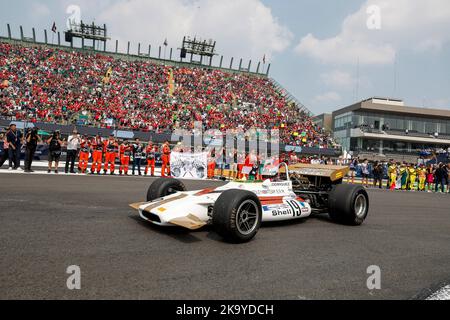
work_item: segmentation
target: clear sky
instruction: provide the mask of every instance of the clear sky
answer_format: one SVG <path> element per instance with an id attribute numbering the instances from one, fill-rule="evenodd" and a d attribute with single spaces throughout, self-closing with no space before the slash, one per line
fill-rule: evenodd
<path id="1" fill-rule="evenodd" d="M 80 18 L 87 22 L 106 23 L 113 40 L 119 39 L 120 50 L 124 51 L 128 40 L 132 41 L 132 50 L 137 51 L 137 43 L 141 42 L 146 49 L 149 43 L 156 47 L 168 39 L 169 47 L 178 48 L 184 35 L 194 35 L 218 40 L 217 51 L 225 56 L 226 64 L 231 56 L 242 57 L 245 62 L 253 58 L 253 65 L 264 56 L 272 64 L 271 76 L 282 84 L 314 113 L 328 112 L 372 96 L 403 98 L 407 105 L 450 109 L 450 1 L 445 0 L 268 0 L 42 0 L 16 0 L 3 3 L 0 13 L 0 35 L 6 35 L 6 24 L 10 22 L 15 38 L 19 35 L 19 26 L 23 25 L 26 35 L 30 37 L 32 26 L 36 27 L 38 40 L 43 40 L 43 28 L 49 30 L 55 21 L 59 31 L 65 31 L 67 19 L 80 8 Z"/>

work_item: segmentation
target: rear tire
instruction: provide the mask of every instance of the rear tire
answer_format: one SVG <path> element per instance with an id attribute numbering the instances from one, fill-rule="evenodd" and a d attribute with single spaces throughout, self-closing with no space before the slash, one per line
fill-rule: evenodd
<path id="1" fill-rule="evenodd" d="M 357 226 L 361 225 L 365 220 L 368 214 L 369 208 L 369 197 L 364 187 L 344 184 L 335 185 L 329 195 L 329 215 L 332 220 L 336 222 L 348 225 Z"/>
<path id="2" fill-rule="evenodd" d="M 234 189 L 223 192 L 216 202 L 213 210 L 212 223 L 217 233 L 223 237 L 226 241 L 234 243 L 244 243 L 253 239 L 259 230 L 262 219 L 262 213 L 261 204 L 256 194 L 248 191 Z"/>
<path id="3" fill-rule="evenodd" d="M 150 202 L 177 192 L 181 192 L 186 191 L 185 185 L 180 181 L 176 179 L 170 178 L 160 178 L 151 184 L 147 192 L 147 201 Z"/>

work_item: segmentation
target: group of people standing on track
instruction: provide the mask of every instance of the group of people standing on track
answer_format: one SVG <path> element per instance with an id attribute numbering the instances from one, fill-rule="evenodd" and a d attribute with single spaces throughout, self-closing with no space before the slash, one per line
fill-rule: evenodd
<path id="1" fill-rule="evenodd" d="M 130 170 L 134 176 L 136 168 L 138 175 L 142 176 L 141 165 L 143 160 L 145 160 L 145 166 L 144 175 L 148 175 L 155 176 L 156 158 L 156 154 L 161 150 L 162 167 L 161 172 L 161 177 L 170 176 L 170 156 L 171 150 L 168 140 L 160 147 L 156 145 L 150 140 L 145 147 L 138 138 L 133 141 L 119 141 L 114 135 L 110 135 L 108 139 L 103 139 L 100 135 L 90 138 L 83 136 L 75 135 L 75 133 L 67 139 L 69 143 L 76 139 L 79 146 L 78 167 L 80 173 L 101 174 L 105 174 L 116 175 L 116 159 L 118 159 L 120 164 L 118 170 L 119 175 L 128 175 Z M 93 158 L 89 172 L 89 158 Z M 132 165 L 132 170 L 129 169 Z"/>
<path id="2" fill-rule="evenodd" d="M 32 172 L 31 166 L 37 146 L 41 139 L 38 135 L 38 130 L 30 128 L 26 130 L 24 134 L 19 130 L 17 128 L 16 124 L 11 123 L 6 133 L 0 133 L 0 168 L 9 159 L 9 170 L 23 171 L 20 165 L 22 146 L 25 145 L 24 172 Z"/>
<path id="3" fill-rule="evenodd" d="M 386 165 L 381 162 L 376 162 L 372 164 L 366 159 L 360 163 L 358 159 L 353 159 L 350 164 L 350 174 L 347 182 L 355 183 L 356 172 L 360 171 L 362 178 L 362 185 L 369 188 L 369 177 L 373 177 L 373 187 L 383 188 L 383 182 L 387 174 L 386 189 L 393 190 L 439 192 L 450 192 L 450 164 L 438 163 L 440 164 L 417 164 L 402 162 L 396 162 L 392 160 Z"/>
<path id="4" fill-rule="evenodd" d="M 450 179 L 449 175 L 450 169 L 450 164 L 446 165 L 442 163 L 431 165 L 417 165 L 411 164 L 390 162 L 388 169 L 388 188 L 392 190 L 398 189 L 402 190 L 423 191 L 448 192 L 450 188 Z"/>
<path id="5" fill-rule="evenodd" d="M 20 151 L 23 144 L 25 148 L 25 172 L 33 172 L 31 165 L 38 141 L 48 144 L 48 173 L 54 172 L 58 174 L 59 163 L 63 148 L 67 149 L 65 173 L 75 173 L 75 164 L 78 160 L 78 173 L 87 174 L 106 174 L 115 175 L 117 171 L 121 175 L 127 175 L 131 171 L 134 176 L 136 168 L 138 174 L 142 176 L 141 165 L 145 163 L 144 175 L 155 176 L 155 170 L 157 158 L 157 154 L 161 156 L 162 166 L 161 173 L 162 177 L 170 176 L 170 159 L 171 149 L 168 141 L 159 146 L 150 141 L 145 146 L 138 138 L 133 141 L 120 140 L 111 134 L 106 140 L 98 133 L 94 138 L 79 134 L 75 128 L 66 140 L 59 131 L 55 131 L 48 139 L 42 140 L 37 134 L 37 130 L 28 130 L 24 138 L 15 125 L 11 125 L 6 134 L 1 134 L 0 167 L 8 158 L 10 170 L 20 170 Z M 93 160 L 89 169 L 89 159 Z M 116 159 L 120 163 L 117 169 Z"/>

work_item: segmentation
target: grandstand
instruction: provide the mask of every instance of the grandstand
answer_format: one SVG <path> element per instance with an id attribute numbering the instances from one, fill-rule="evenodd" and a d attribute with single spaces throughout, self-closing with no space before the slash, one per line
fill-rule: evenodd
<path id="1" fill-rule="evenodd" d="M 279 129 L 282 143 L 311 150 L 335 149 L 334 140 L 312 121 L 310 111 L 266 74 L 208 66 L 170 61 L 162 61 L 140 55 L 136 56 L 44 44 L 32 40 L 0 38 L 0 64 L 1 102 L 0 116 L 6 121 L 19 121 L 57 125 L 75 125 L 93 128 L 114 129 L 166 135 L 179 128 L 192 129 L 195 121 L 202 121 L 204 129 L 235 130 L 240 128 L 245 131 L 252 128 Z M 175 84 L 173 91 L 168 90 L 168 83 L 172 78 Z"/>

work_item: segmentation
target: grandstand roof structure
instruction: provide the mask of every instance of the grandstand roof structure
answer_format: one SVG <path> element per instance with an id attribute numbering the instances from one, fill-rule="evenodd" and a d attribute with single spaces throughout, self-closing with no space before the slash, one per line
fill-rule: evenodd
<path id="1" fill-rule="evenodd" d="M 443 118 L 450 119 L 450 110 L 430 108 L 408 106 L 404 105 L 403 101 L 398 99 L 383 98 L 377 97 L 373 97 L 335 111 L 333 113 L 334 116 L 350 112 L 359 110 L 366 111 L 371 111 L 394 114 L 399 115 L 404 115 L 424 117 L 429 118 L 437 118 L 441 119 Z"/>

